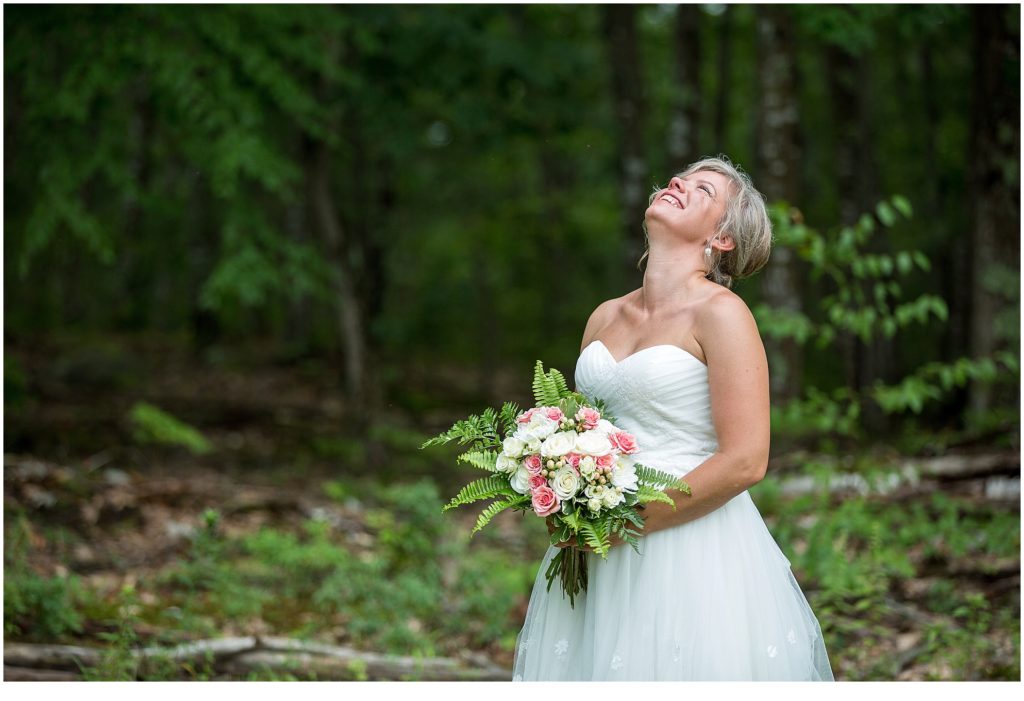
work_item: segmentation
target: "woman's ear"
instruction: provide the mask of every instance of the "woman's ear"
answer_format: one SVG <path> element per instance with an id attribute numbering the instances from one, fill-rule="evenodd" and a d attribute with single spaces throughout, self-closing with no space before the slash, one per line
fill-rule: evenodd
<path id="1" fill-rule="evenodd" d="M 730 234 L 721 234 L 712 240 L 712 246 L 719 249 L 721 251 L 728 251 L 734 249 L 736 245 L 735 241 Z"/>

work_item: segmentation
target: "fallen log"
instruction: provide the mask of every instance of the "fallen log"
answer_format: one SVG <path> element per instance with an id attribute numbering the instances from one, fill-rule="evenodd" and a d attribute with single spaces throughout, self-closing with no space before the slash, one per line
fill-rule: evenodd
<path id="1" fill-rule="evenodd" d="M 5 665 L 3 673 L 3 681 L 45 681 L 49 682 L 58 681 L 81 681 L 80 675 L 71 671 L 39 669 L 16 667 Z"/>
<path id="2" fill-rule="evenodd" d="M 1020 494 L 1020 455 L 1015 453 L 993 453 L 981 455 L 950 455 L 931 458 L 908 459 L 893 463 L 890 470 L 880 475 L 866 476 L 860 473 L 840 472 L 829 476 L 826 485 L 813 475 L 804 475 L 781 479 L 780 490 L 783 497 L 790 498 L 817 493 L 826 488 L 830 494 L 841 495 L 846 494 L 891 496 L 903 498 L 932 491 L 941 485 L 958 481 L 957 492 L 995 501 L 1018 501 Z"/>
<path id="3" fill-rule="evenodd" d="M 273 637 L 243 637 L 195 641 L 170 648 L 148 647 L 129 651 L 141 665 L 147 662 L 170 661 L 180 664 L 209 665 L 216 674 L 240 677 L 261 671 L 314 675 L 317 679 L 348 680 L 354 679 L 446 681 L 469 680 L 475 681 L 510 680 L 511 671 L 492 663 L 482 656 L 469 656 L 465 659 L 395 656 L 312 642 Z M 23 675 L 52 673 L 59 674 L 77 673 L 81 668 L 98 666 L 104 649 L 75 646 L 9 643 L 4 646 L 4 665 Z"/>

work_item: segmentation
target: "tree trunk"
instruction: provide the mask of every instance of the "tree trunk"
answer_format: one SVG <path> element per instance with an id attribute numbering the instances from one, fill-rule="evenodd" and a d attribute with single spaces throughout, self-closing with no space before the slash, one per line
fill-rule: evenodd
<path id="1" fill-rule="evenodd" d="M 700 30 L 701 11 L 698 5 L 685 4 L 677 6 L 675 30 L 675 48 L 676 88 L 672 102 L 672 112 L 669 129 L 667 150 L 671 160 L 669 170 L 677 172 L 700 156 L 699 131 L 701 115 L 701 99 L 700 60 L 701 53 Z"/>
<path id="2" fill-rule="evenodd" d="M 732 5 L 726 5 L 719 19 L 718 32 L 718 89 L 716 97 L 714 120 L 714 136 L 716 153 L 721 153 L 725 151 L 726 130 L 729 108 L 729 101 L 732 89 L 731 79 L 732 35 L 733 14 Z"/>
<path id="3" fill-rule="evenodd" d="M 607 45 L 611 73 L 613 98 L 619 130 L 619 162 L 624 244 L 625 279 L 633 284 L 640 282 L 636 266 L 642 252 L 641 235 L 647 204 L 648 165 L 644 155 L 643 116 L 645 111 L 643 86 L 636 35 L 636 7 L 631 5 L 604 5 L 602 9 L 604 39 Z"/>
<path id="4" fill-rule="evenodd" d="M 758 184 L 770 203 L 780 199 L 795 204 L 800 197 L 800 150 L 797 131 L 798 115 L 794 76 L 795 68 L 790 12 L 787 8 L 761 5 L 757 15 L 761 102 L 758 153 Z M 771 261 L 762 273 L 761 282 L 763 299 L 769 306 L 800 312 L 802 306 L 797 280 L 797 260 L 789 249 L 779 246 L 773 250 Z M 800 396 L 803 359 L 801 346 L 793 339 L 776 340 L 767 339 L 765 343 L 771 369 L 771 393 L 776 400 L 785 400 Z"/>
<path id="5" fill-rule="evenodd" d="M 320 140 L 312 143 L 313 150 L 307 162 L 307 174 L 310 202 L 334 272 L 332 277 L 338 304 L 338 327 L 344 351 L 344 370 L 346 393 L 353 415 L 360 415 L 364 398 L 365 346 L 362 321 L 354 281 L 354 272 L 348 258 L 345 234 L 332 198 L 330 169 L 331 155 L 328 146 Z"/>
<path id="6" fill-rule="evenodd" d="M 1006 5 L 977 5 L 972 8 L 974 35 L 974 69 L 970 149 L 968 161 L 972 166 L 969 173 L 973 207 L 971 239 L 971 288 L 970 353 L 976 358 L 990 355 L 1002 345 L 996 330 L 996 318 L 1002 306 L 999 288 L 990 280 L 993 270 L 1006 262 L 1019 272 L 1019 191 L 1010 178 L 1019 178 L 1019 91 L 1006 89 L 1009 78 L 1019 73 L 1019 38 L 1015 38 L 1010 29 L 1013 16 Z M 973 383 L 969 392 L 969 413 L 976 417 L 989 410 L 994 402 L 993 389 L 989 384 Z"/>

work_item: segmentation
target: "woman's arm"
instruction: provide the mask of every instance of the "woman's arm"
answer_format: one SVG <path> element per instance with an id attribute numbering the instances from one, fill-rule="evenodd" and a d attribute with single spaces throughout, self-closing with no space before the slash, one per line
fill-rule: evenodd
<path id="1" fill-rule="evenodd" d="M 672 489 L 667 491 L 676 504 L 676 508 L 657 502 L 650 503 L 640 512 L 645 521 L 644 534 L 670 528 L 699 518 L 715 510 L 762 479 L 766 472 L 770 443 L 770 398 L 766 355 L 754 318 L 744 302 L 732 292 L 717 294 L 708 301 L 697 322 L 697 335 L 707 359 L 712 416 L 719 444 L 718 452 L 688 473 L 684 479 L 691 488 L 692 496 Z M 612 537 L 612 546 L 622 544 L 620 538 Z"/>

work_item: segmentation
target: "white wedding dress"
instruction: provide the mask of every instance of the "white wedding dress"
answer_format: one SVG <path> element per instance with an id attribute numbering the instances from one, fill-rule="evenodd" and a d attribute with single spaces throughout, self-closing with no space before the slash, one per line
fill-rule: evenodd
<path id="1" fill-rule="evenodd" d="M 697 680 L 834 680 L 819 625 L 791 571 L 790 564 L 774 540 L 746 490 L 710 514 L 685 524 L 640 537 L 640 555 L 627 545 L 612 547 L 606 560 L 588 553 L 589 590 L 578 595 L 573 609 L 557 578 L 548 592 L 545 570 L 558 548 L 549 546 L 535 581 L 524 625 L 517 639 L 513 673 L 515 681 L 612 680 L 646 681 Z M 681 476 L 709 458 L 718 448 L 711 415 L 707 368 L 699 359 L 677 346 L 659 345 L 642 349 L 617 363 L 602 342 L 594 341 L 581 352 L 575 371 L 576 389 L 591 398 L 603 399 L 617 426 L 636 435 L 640 449 L 638 462 Z"/>

